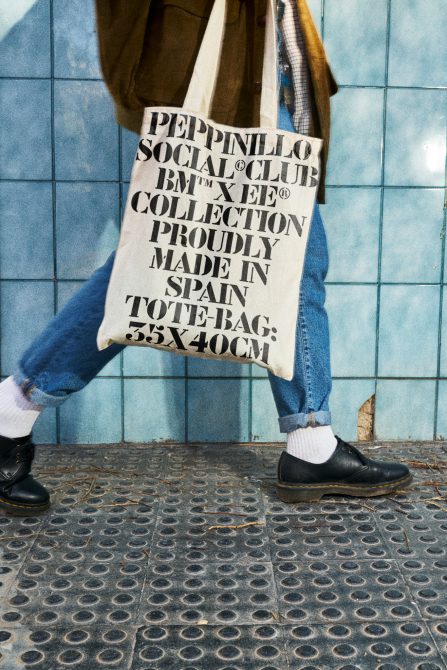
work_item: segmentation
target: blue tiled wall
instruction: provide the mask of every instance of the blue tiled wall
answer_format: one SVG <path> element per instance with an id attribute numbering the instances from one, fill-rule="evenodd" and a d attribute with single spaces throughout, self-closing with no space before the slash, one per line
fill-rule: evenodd
<path id="1" fill-rule="evenodd" d="M 327 280 L 327 302 L 331 331 L 331 357 L 334 380 L 331 407 L 336 432 L 351 440 L 357 437 L 357 410 L 372 394 L 376 394 L 375 434 L 378 439 L 445 439 L 447 435 L 447 298 L 445 262 L 447 59 L 447 4 L 445 0 L 309 0 L 310 7 L 323 38 L 340 91 L 333 99 L 332 145 L 329 164 L 327 204 L 322 207 L 330 248 L 330 268 Z M 11 373 L 16 357 L 116 245 L 119 233 L 119 214 L 126 192 L 136 137 L 116 125 L 108 92 L 100 78 L 92 0 L 28 0 L 30 9 L 5 36 L 0 46 L 1 140 L 0 190 L 1 204 L 1 378 Z M 39 442 L 97 442 L 169 440 L 282 441 L 267 377 L 261 368 L 183 358 L 147 349 L 127 348 L 83 391 L 72 396 L 59 410 L 45 410 L 36 426 L 35 436 Z"/>

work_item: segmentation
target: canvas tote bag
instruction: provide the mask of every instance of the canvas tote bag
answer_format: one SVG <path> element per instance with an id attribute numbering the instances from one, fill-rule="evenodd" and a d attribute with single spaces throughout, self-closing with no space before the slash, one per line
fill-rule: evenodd
<path id="1" fill-rule="evenodd" d="M 322 140 L 277 129 L 278 99 L 275 0 L 269 0 L 267 9 L 260 118 L 260 128 L 239 128 L 216 123 L 208 117 L 217 76 L 225 26 L 226 0 L 215 0 L 203 39 L 183 107 L 146 107 L 139 142 L 134 163 L 123 222 L 105 303 L 105 313 L 96 338 L 99 351 L 114 343 L 151 347 L 186 355 L 256 364 L 289 381 L 293 377 L 299 292 L 308 234 L 318 186 Z"/>

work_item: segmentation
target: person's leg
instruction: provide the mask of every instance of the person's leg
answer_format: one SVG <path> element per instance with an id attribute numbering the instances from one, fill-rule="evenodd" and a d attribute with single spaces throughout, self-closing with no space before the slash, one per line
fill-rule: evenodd
<path id="1" fill-rule="evenodd" d="M 98 268 L 35 339 L 21 356 L 11 376 L 0 385 L 0 435 L 13 430 L 10 423 L 19 421 L 21 417 L 28 423 L 33 420 L 33 416 L 25 417 L 26 412 L 32 413 L 32 408 L 55 407 L 63 403 L 70 394 L 80 390 L 89 383 L 107 363 L 123 349 L 123 345 L 114 344 L 104 350 L 98 351 L 96 343 L 96 335 L 104 314 L 105 298 L 115 255 L 113 251 L 104 265 Z M 6 431 L 2 433 L 2 423 Z M 20 430 L 14 435 L 20 436 Z"/>
<path id="2" fill-rule="evenodd" d="M 300 291 L 300 298 L 296 331 L 294 376 L 290 381 L 277 377 L 269 371 L 269 378 L 279 417 L 279 424 L 281 432 L 290 432 L 300 427 L 329 425 L 331 421 L 329 398 L 332 386 L 330 359 L 329 326 L 327 313 L 324 306 L 325 300 L 324 279 L 327 273 L 328 261 L 326 237 L 318 205 L 316 204 L 310 228 L 306 252 Z"/>
<path id="3" fill-rule="evenodd" d="M 328 257 L 326 236 L 318 205 L 316 203 L 310 228 L 301 283 L 298 317 L 296 331 L 294 376 L 290 382 L 269 373 L 270 384 L 278 412 L 280 430 L 287 433 L 287 450 L 295 456 L 313 462 L 323 462 L 331 456 L 336 446 L 336 440 L 331 427 L 331 416 L 329 401 L 332 385 L 328 315 L 325 308 L 325 292 L 324 281 L 328 268 Z"/>
<path id="4" fill-rule="evenodd" d="M 316 204 L 311 222 L 301 285 L 299 310 L 296 333 L 296 350 L 294 376 L 290 382 L 268 373 L 278 411 L 280 428 L 287 433 L 287 450 L 282 452 L 278 465 L 277 495 L 284 502 L 315 501 L 327 494 L 341 494 L 366 497 L 382 495 L 401 489 L 411 483 L 412 475 L 405 464 L 369 459 L 353 446 L 332 433 L 329 397 L 332 385 L 330 361 L 328 317 L 324 306 L 325 298 L 324 282 L 328 269 L 329 260 L 326 237 L 318 206 Z M 286 129 L 291 129 L 287 124 L 291 124 L 287 111 L 283 108 L 280 121 Z"/>
<path id="5" fill-rule="evenodd" d="M 270 384 L 279 416 L 280 430 L 287 433 L 287 448 L 289 452 L 301 458 L 315 462 L 322 462 L 330 457 L 336 446 L 336 440 L 331 427 L 331 415 L 329 407 L 329 398 L 332 386 L 328 316 L 325 307 L 325 289 L 324 282 L 329 268 L 329 259 L 326 235 L 318 204 L 316 202 L 310 226 L 300 289 L 298 317 L 296 331 L 295 365 L 293 379 L 288 381 L 269 373 Z M 290 115 L 284 104 L 281 104 L 278 125 L 281 129 L 294 130 Z"/>
<path id="6" fill-rule="evenodd" d="M 99 352 L 96 343 L 96 335 L 104 314 L 105 298 L 115 255 L 114 251 L 103 266 L 98 268 L 40 334 L 34 340 L 20 358 L 12 375 L 0 384 L 0 506 L 12 513 L 38 513 L 47 509 L 50 503 L 49 492 L 31 475 L 31 466 L 34 456 L 34 445 L 31 432 L 34 422 L 44 407 L 56 407 L 65 401 L 70 394 L 83 388 L 115 356 L 122 350 L 124 346 L 115 344 Z"/>

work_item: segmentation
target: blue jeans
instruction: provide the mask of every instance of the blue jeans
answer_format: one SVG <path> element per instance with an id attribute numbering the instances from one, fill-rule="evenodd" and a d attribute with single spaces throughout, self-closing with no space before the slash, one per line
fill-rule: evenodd
<path id="1" fill-rule="evenodd" d="M 123 349 L 124 345 L 114 344 L 101 351 L 97 350 L 96 335 L 104 314 L 105 298 L 115 255 L 113 251 L 104 265 L 98 268 L 31 344 L 22 355 L 13 373 L 16 383 L 20 385 L 25 395 L 35 404 L 54 407 L 63 403 L 71 393 L 81 390 L 98 374 L 103 367 Z M 327 425 L 331 423 L 328 401 L 332 383 L 330 365 L 328 319 L 324 305 L 325 299 L 324 281 L 328 268 L 328 253 L 326 236 L 318 205 L 316 203 L 310 227 L 301 286 L 299 311 L 296 332 L 296 346 L 294 378 L 288 381 L 269 373 L 269 380 L 279 416 L 280 431 L 285 432 L 309 425 Z M 287 130 L 293 130 L 291 119 L 285 106 L 281 104 L 278 127 Z"/>

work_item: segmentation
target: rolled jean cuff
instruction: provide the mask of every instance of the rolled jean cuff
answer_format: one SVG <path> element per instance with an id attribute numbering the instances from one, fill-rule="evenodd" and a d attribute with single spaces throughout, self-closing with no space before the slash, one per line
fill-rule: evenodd
<path id="1" fill-rule="evenodd" d="M 64 403 L 67 398 L 67 393 L 61 391 L 59 395 L 55 395 L 49 394 L 39 389 L 33 381 L 24 374 L 20 368 L 17 368 L 12 375 L 16 384 L 20 387 L 24 396 L 33 404 L 45 407 L 57 407 Z"/>
<path id="2" fill-rule="evenodd" d="M 305 413 L 300 413 L 284 416 L 278 418 L 280 432 L 290 432 L 298 428 L 302 428 L 310 426 L 316 426 L 331 425 L 331 412 L 322 410 L 317 412 Z"/>

